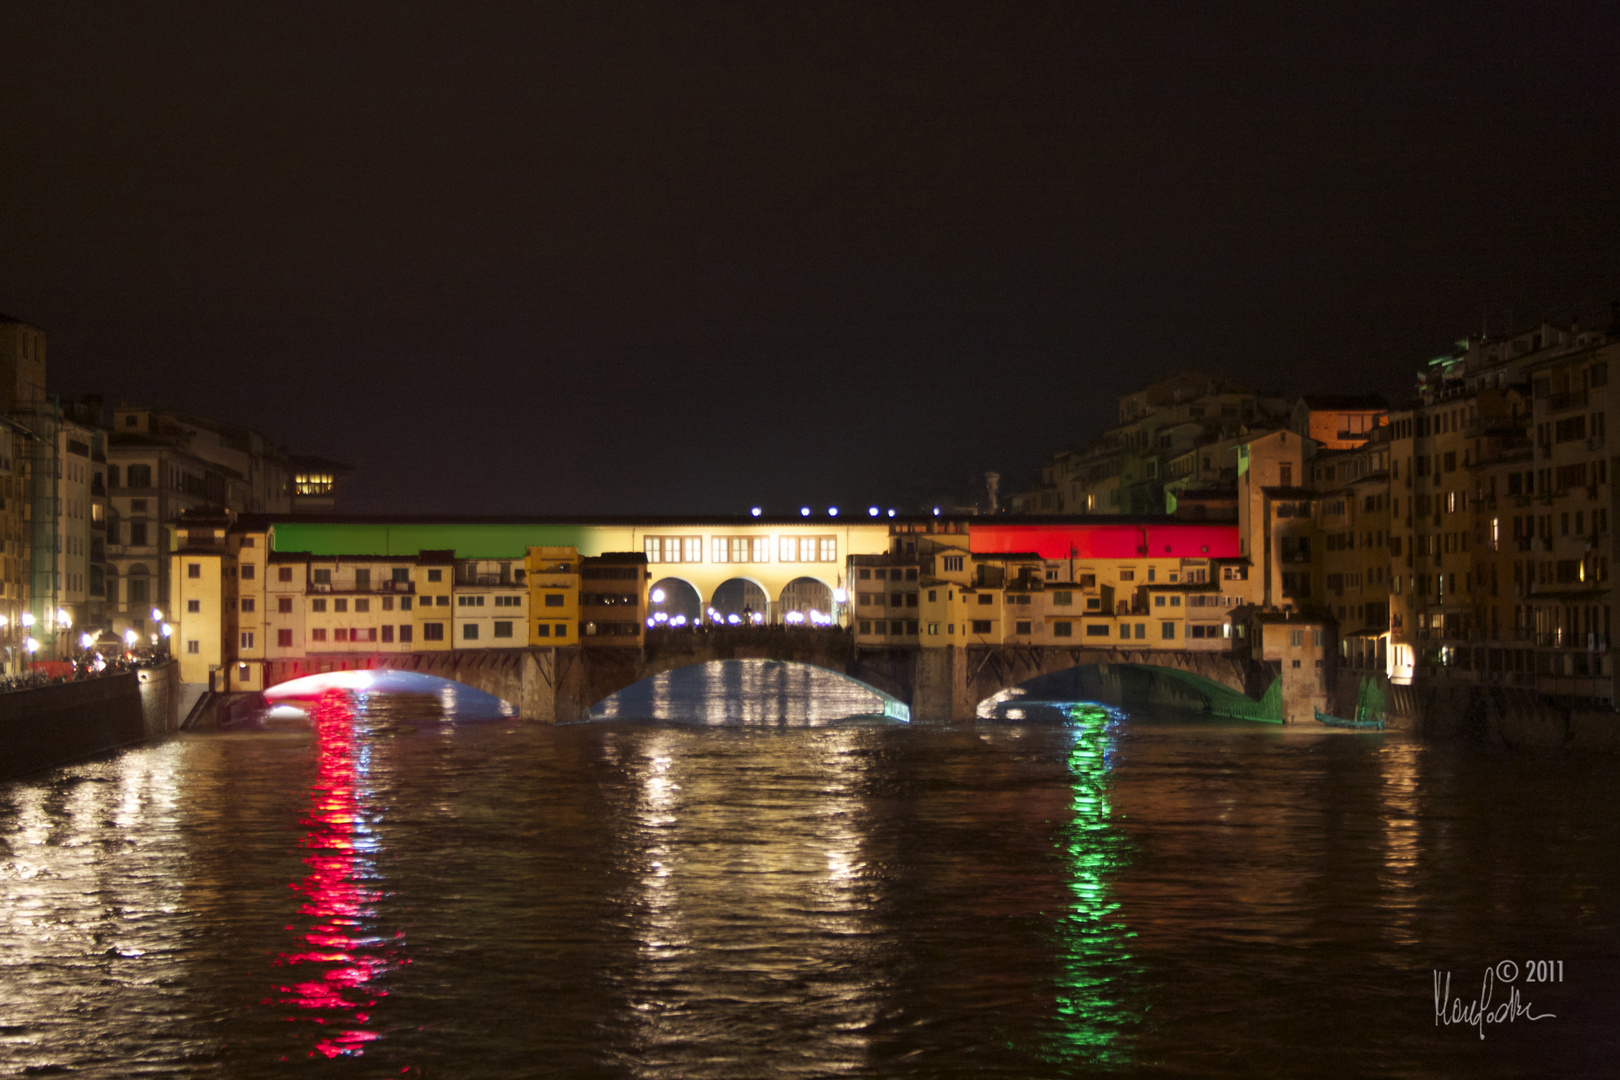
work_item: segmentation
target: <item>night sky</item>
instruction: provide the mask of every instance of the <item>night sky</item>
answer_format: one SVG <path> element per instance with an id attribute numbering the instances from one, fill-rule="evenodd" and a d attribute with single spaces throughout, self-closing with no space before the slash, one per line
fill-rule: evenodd
<path id="1" fill-rule="evenodd" d="M 122 5 L 50 1 L 0 9 L 0 310 L 48 329 L 53 390 L 168 403 L 258 429 L 297 452 L 331 455 L 358 467 L 344 508 L 359 512 L 567 513 L 786 510 L 804 502 L 917 506 L 996 468 L 1016 488 L 1050 450 L 1082 442 L 1112 421 L 1115 394 L 1191 364 L 1280 389 L 1409 392 L 1413 370 L 1465 334 L 1539 316 L 1603 312 L 1620 293 L 1620 8 L 1611 3 L 1458 4 L 702 3 Z"/>

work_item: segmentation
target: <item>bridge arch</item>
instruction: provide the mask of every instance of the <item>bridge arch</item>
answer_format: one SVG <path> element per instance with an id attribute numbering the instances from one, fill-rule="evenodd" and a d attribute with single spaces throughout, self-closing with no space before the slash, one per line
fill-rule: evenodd
<path id="1" fill-rule="evenodd" d="M 979 649 L 983 656 L 968 658 L 969 709 L 980 719 L 992 717 L 1016 700 L 1037 701 L 1089 700 L 1111 704 L 1157 705 L 1227 717 L 1278 723 L 1285 722 L 1280 681 L 1264 673 L 1253 672 L 1233 658 L 1219 654 L 1148 651 L 1141 652 L 1040 649 L 1021 655 Z M 1265 687 L 1259 694 L 1256 682 Z"/>
<path id="2" fill-rule="evenodd" d="M 590 720 L 651 719 L 704 724 L 790 726 L 825 723 L 857 716 L 880 716 L 909 722 L 910 707 L 889 694 L 845 672 L 814 662 L 765 658 L 688 659 L 679 659 L 592 704 L 587 712 Z"/>
<path id="3" fill-rule="evenodd" d="M 291 705 L 301 708 L 333 691 L 362 695 L 378 694 L 398 695 L 435 700 L 446 718 L 465 719 L 487 719 L 515 716 L 518 710 L 510 701 L 464 682 L 411 670 L 384 668 L 345 667 L 340 669 L 306 674 L 283 680 L 267 688 L 262 695 L 272 706 Z"/>

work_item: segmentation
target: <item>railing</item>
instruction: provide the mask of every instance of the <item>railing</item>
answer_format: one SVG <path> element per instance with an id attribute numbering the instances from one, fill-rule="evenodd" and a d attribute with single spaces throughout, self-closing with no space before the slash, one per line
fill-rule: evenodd
<path id="1" fill-rule="evenodd" d="M 1547 399 L 1547 406 L 1550 412 L 1556 412 L 1587 407 L 1589 399 L 1588 390 L 1568 391 L 1549 395 Z"/>

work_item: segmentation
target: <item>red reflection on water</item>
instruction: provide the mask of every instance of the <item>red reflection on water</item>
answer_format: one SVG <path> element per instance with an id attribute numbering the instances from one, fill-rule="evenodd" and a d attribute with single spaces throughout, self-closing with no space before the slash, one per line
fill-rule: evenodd
<path id="1" fill-rule="evenodd" d="M 309 852 L 303 860 L 311 872 L 300 882 L 289 886 L 305 896 L 299 912 L 312 920 L 293 951 L 280 954 L 277 965 L 317 965 L 325 970 L 306 969 L 310 978 L 279 987 L 279 1003 L 327 1015 L 291 1014 L 289 1021 L 305 1019 L 327 1026 L 309 1054 L 358 1056 L 380 1033 L 363 1028 L 377 999 L 386 993 L 371 984 L 391 964 L 378 938 L 364 934 L 379 894 L 363 884 L 367 868 L 363 862 L 358 761 L 355 709 L 347 693 L 334 689 L 318 698 L 312 717 L 318 750 L 318 765 L 309 817 L 302 822 L 309 830 L 300 843 Z"/>

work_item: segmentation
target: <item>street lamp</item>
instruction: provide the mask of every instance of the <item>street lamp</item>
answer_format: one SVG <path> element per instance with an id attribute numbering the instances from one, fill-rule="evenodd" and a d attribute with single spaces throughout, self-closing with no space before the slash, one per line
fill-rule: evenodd
<path id="1" fill-rule="evenodd" d="M 64 629 L 72 627 L 72 616 L 64 609 L 58 609 L 56 616 L 58 625 Z"/>
<path id="2" fill-rule="evenodd" d="M 156 623 L 161 623 L 164 618 L 160 609 L 154 607 L 151 611 L 152 620 Z"/>
<path id="3" fill-rule="evenodd" d="M 20 621 L 23 627 L 30 628 L 35 624 L 35 618 L 31 612 L 25 612 L 20 616 Z"/>

